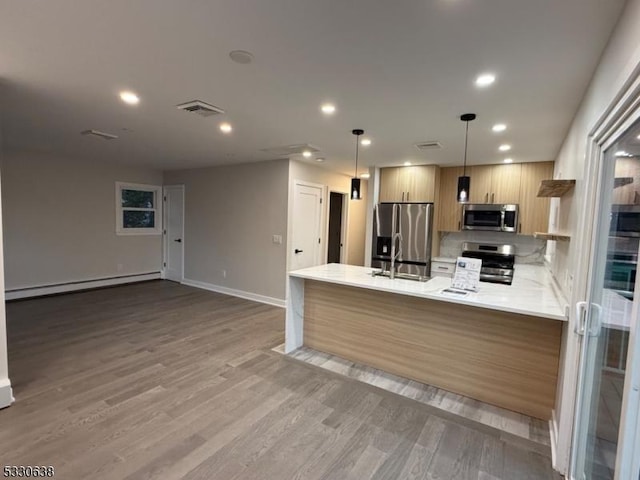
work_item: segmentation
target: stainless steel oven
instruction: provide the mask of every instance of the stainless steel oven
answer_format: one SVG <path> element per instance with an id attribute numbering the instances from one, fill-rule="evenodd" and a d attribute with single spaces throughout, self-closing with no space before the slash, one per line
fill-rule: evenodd
<path id="1" fill-rule="evenodd" d="M 610 232 L 610 236 L 623 237 L 640 237 L 640 205 L 612 205 L 611 213 Z"/>
<path id="2" fill-rule="evenodd" d="M 479 230 L 509 232 L 516 232 L 518 223 L 518 213 L 519 207 L 515 204 L 463 204 L 463 230 Z"/>

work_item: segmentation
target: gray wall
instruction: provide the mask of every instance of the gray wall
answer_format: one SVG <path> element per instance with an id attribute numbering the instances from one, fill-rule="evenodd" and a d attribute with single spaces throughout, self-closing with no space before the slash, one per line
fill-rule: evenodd
<path id="1" fill-rule="evenodd" d="M 6 290 L 132 274 L 155 272 L 160 270 L 162 261 L 161 236 L 117 236 L 115 232 L 115 181 L 162 185 L 162 174 L 160 170 L 94 162 L 86 159 L 74 160 L 34 153 L 5 153 L 2 163 L 2 195 Z"/>
<path id="2" fill-rule="evenodd" d="M 165 185 L 185 184 L 185 279 L 197 281 L 283 300 L 285 296 L 287 226 L 288 160 L 279 160 L 247 164 L 165 172 L 164 179 Z M 283 235 L 283 244 L 272 244 L 272 235 Z"/>

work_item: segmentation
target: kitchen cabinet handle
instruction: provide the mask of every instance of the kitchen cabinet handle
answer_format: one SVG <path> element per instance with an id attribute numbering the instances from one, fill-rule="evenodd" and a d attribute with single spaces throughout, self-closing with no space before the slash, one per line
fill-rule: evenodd
<path id="1" fill-rule="evenodd" d="M 522 225 L 520 222 L 519 225 L 518 233 L 521 233 L 522 231 Z"/>
<path id="2" fill-rule="evenodd" d="M 405 197 L 405 192 L 402 192 L 402 200 L 404 203 Z"/>
<path id="3" fill-rule="evenodd" d="M 492 204 L 496 202 L 494 202 L 494 198 L 495 194 L 493 192 L 491 195 L 491 202 Z"/>
<path id="4" fill-rule="evenodd" d="M 458 230 L 462 229 L 461 228 L 461 221 L 458 221 Z"/>
<path id="5" fill-rule="evenodd" d="M 486 193 L 485 196 L 485 200 L 484 202 L 485 204 L 488 203 L 489 193 Z"/>
<path id="6" fill-rule="evenodd" d="M 448 268 L 449 267 L 442 266 L 438 266 L 437 269 L 442 270 L 447 270 Z"/>
<path id="7" fill-rule="evenodd" d="M 409 193 L 411 192 L 407 192 L 407 203 L 409 200 Z"/>

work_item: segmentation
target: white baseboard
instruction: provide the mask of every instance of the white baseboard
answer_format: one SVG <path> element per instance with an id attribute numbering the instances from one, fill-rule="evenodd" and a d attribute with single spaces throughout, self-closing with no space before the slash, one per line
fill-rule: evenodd
<path id="1" fill-rule="evenodd" d="M 11 386 L 9 379 L 0 380 L 0 409 L 10 406 L 13 403 L 14 399 Z"/>
<path id="2" fill-rule="evenodd" d="M 557 471 L 561 471 L 557 467 L 557 455 L 558 433 L 558 426 L 555 408 L 552 411 L 552 418 L 549 422 L 550 440 L 551 445 L 552 463 L 553 468 Z"/>
<path id="3" fill-rule="evenodd" d="M 162 274 L 159 272 L 138 274 L 107 278 L 73 282 L 53 285 L 47 285 L 17 289 L 9 290 L 5 291 L 5 300 L 11 300 L 34 297 L 90 289 L 137 282 L 160 279 Z"/>
<path id="4" fill-rule="evenodd" d="M 211 291 L 258 302 L 282 308 L 285 308 L 285 300 L 253 293 L 212 284 L 200 281 L 187 279 L 185 278 L 182 283 L 182 284 Z"/>

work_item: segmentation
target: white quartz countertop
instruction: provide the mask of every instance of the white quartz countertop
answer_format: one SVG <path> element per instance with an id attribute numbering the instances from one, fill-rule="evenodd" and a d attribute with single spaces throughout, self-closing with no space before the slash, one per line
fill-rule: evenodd
<path id="1" fill-rule="evenodd" d="M 371 277 L 372 268 L 338 264 L 328 264 L 289 272 L 289 276 L 369 289 L 435 300 L 551 319 L 565 321 L 565 303 L 556 292 L 551 275 L 544 266 L 515 264 L 514 278 L 511 286 L 482 282 L 478 291 L 460 299 L 440 292 L 451 285 L 451 278 L 443 277 L 435 277 L 426 282 L 401 279 L 392 280 L 386 277 Z"/>

